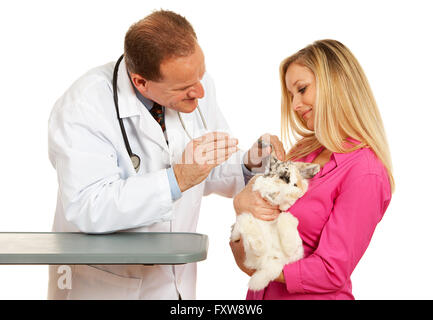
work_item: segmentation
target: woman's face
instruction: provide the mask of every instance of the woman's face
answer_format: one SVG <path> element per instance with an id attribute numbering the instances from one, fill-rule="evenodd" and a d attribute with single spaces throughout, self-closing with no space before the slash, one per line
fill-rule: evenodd
<path id="1" fill-rule="evenodd" d="M 285 79 L 288 90 L 293 98 L 290 106 L 299 116 L 304 122 L 309 130 L 314 131 L 314 108 L 316 97 L 316 83 L 314 74 L 312 73 L 310 69 L 297 63 L 291 63 L 286 72 Z"/>

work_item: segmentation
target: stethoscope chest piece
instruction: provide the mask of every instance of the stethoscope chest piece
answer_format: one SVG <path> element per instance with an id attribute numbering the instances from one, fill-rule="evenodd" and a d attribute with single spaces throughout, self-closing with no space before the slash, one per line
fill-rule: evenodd
<path id="1" fill-rule="evenodd" d="M 138 173 L 140 166 L 140 161 L 141 163 L 139 156 L 135 155 L 137 154 L 132 154 L 130 157 L 131 160 L 134 168 L 137 173 Z"/>

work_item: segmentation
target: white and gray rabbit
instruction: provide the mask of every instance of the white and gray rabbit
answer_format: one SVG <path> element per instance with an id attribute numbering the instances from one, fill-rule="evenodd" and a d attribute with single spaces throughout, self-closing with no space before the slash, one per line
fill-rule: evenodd
<path id="1" fill-rule="evenodd" d="M 231 241 L 237 241 L 242 237 L 244 247 L 246 255 L 244 265 L 248 268 L 256 270 L 250 280 L 248 285 L 251 290 L 258 291 L 264 289 L 269 282 L 277 278 L 285 265 L 303 258 L 303 250 L 302 241 L 297 230 L 298 220 L 290 212 L 286 212 L 298 199 L 304 195 L 308 188 L 308 179 L 312 178 L 321 169 L 318 164 L 287 161 L 287 162 L 280 161 L 272 154 L 270 160 L 270 168 L 267 174 L 261 175 L 254 181 L 253 190 L 259 192 L 264 199 L 268 200 L 271 204 L 278 205 L 282 212 L 276 220 L 266 221 L 255 218 L 251 213 L 246 212 L 237 216 L 236 223 L 232 226 Z"/>

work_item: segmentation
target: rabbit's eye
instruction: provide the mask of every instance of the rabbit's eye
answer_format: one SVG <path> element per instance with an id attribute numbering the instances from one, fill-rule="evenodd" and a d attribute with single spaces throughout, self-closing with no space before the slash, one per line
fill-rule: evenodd
<path id="1" fill-rule="evenodd" d="M 280 175 L 280 177 L 278 177 L 286 183 L 289 184 L 290 182 L 290 176 L 284 175 Z"/>

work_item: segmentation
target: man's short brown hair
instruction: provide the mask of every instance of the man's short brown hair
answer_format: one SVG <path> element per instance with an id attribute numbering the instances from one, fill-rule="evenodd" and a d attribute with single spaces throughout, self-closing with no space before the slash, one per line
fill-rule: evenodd
<path id="1" fill-rule="evenodd" d="M 148 80 L 155 81 L 159 81 L 163 79 L 160 71 L 160 66 L 163 61 L 171 58 L 188 56 L 194 52 L 197 38 L 192 26 L 185 18 L 171 11 L 160 10 L 154 12 L 131 26 L 125 35 L 124 50 L 126 66 L 129 72 L 138 74 Z"/>

